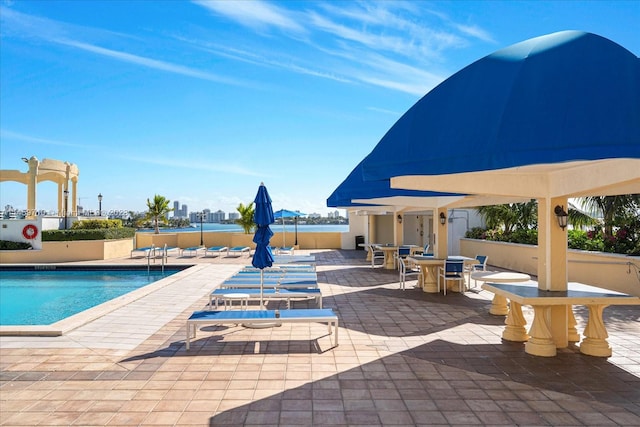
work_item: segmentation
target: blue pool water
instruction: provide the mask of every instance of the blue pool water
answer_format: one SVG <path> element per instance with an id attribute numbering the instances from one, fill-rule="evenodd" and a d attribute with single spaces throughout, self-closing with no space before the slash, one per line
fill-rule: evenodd
<path id="1" fill-rule="evenodd" d="M 59 269 L 42 271 L 31 269 L 27 271 L 17 271 L 0 269 L 0 325 L 45 325 L 53 323 L 147 285 L 182 270 L 165 268 L 165 272 L 129 269 L 107 269 L 97 270 Z"/>

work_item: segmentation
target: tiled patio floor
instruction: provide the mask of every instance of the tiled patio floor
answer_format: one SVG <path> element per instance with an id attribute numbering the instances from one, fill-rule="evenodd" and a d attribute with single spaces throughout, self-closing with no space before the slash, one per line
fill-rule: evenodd
<path id="1" fill-rule="evenodd" d="M 573 425 L 640 425 L 640 307 L 609 307 L 604 312 L 614 356 L 607 358 L 585 357 L 572 346 L 551 359 L 526 355 L 522 344 L 501 341 L 504 318 L 487 314 L 492 294 L 482 291 L 443 295 L 426 294 L 414 289 L 399 290 L 397 273 L 369 266 L 362 251 L 311 251 L 318 258 L 318 273 L 325 308 L 333 308 L 340 318 L 340 345 L 333 349 L 325 324 L 298 324 L 253 330 L 240 326 L 202 328 L 188 353 L 184 347 L 186 317 L 206 305 L 208 291 L 249 261 L 245 259 L 171 259 L 176 262 L 198 263 L 198 268 L 178 281 L 61 337 L 0 337 L 0 426 L 30 425 L 197 425 L 201 426 L 418 425 Z M 576 312 L 579 331 L 583 330 L 587 312 L 580 307 Z"/>

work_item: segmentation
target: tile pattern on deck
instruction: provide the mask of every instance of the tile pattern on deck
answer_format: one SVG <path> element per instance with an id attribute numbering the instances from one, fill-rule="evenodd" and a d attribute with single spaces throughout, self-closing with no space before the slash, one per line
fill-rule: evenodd
<path id="1" fill-rule="evenodd" d="M 206 292 L 248 260 L 212 262 L 172 286 L 59 338 L 0 337 L 0 425 L 199 425 L 204 426 L 383 425 L 640 425 L 640 310 L 635 307 L 609 307 L 604 311 L 614 355 L 607 359 L 583 356 L 572 346 L 553 358 L 532 357 L 523 352 L 523 344 L 504 342 L 500 339 L 504 318 L 487 314 L 492 295 L 483 291 L 446 295 L 426 294 L 414 289 L 398 290 L 398 273 L 368 267 L 362 251 L 318 251 L 318 272 L 325 307 L 335 309 L 340 319 L 340 345 L 333 349 L 325 326 L 318 324 L 290 324 L 268 329 L 247 329 L 241 326 L 201 328 L 190 352 L 184 351 L 185 321 L 193 310 L 202 309 L 207 303 Z M 583 329 L 587 311 L 577 308 L 578 331 Z"/>

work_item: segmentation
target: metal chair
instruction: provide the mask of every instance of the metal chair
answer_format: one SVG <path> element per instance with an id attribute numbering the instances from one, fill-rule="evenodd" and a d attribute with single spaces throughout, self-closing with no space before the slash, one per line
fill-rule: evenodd
<path id="1" fill-rule="evenodd" d="M 384 251 L 377 249 L 374 245 L 368 244 L 368 248 L 371 252 L 371 266 L 372 268 L 376 267 L 376 260 L 382 260 L 382 262 L 380 266 L 384 265 Z"/>
<path id="2" fill-rule="evenodd" d="M 402 258 L 398 258 L 399 268 L 399 275 L 400 289 L 405 290 L 405 286 L 406 278 L 415 276 L 419 282 L 422 276 L 422 272 L 420 268 L 406 259 Z"/>
<path id="3" fill-rule="evenodd" d="M 414 254 L 419 255 L 426 255 L 430 252 L 429 251 L 430 246 L 428 242 L 426 245 L 425 243 L 423 250 L 421 251 L 415 251 Z"/>
<path id="4" fill-rule="evenodd" d="M 440 293 L 440 289 L 441 277 L 444 282 L 443 290 L 444 288 L 444 295 L 446 295 L 447 287 L 447 281 L 453 280 L 459 282 L 459 292 L 463 293 L 465 285 L 464 282 L 465 281 L 464 274 L 464 261 L 460 260 L 445 260 L 444 267 L 438 267 L 437 290 Z"/>
<path id="5" fill-rule="evenodd" d="M 396 268 L 400 268 L 400 266 L 398 262 L 398 260 L 402 258 L 403 259 L 410 255 L 411 253 L 411 248 L 412 247 L 403 245 L 398 247 L 398 249 L 394 254 L 394 267 Z"/>
<path id="6" fill-rule="evenodd" d="M 468 275 L 468 279 L 467 282 L 470 287 L 471 283 L 471 273 L 475 271 L 486 271 L 486 267 L 488 258 L 488 256 L 482 255 L 476 255 L 476 259 L 478 262 L 478 264 L 473 264 L 464 268 Z M 477 282 L 474 280 L 474 289 L 477 285 Z"/>

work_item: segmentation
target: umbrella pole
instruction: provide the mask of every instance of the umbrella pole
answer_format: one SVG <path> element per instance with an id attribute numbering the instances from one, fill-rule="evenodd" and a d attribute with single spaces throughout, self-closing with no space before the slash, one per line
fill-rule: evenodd
<path id="1" fill-rule="evenodd" d="M 286 239 L 285 230 L 284 215 L 282 218 L 283 236 L 283 248 L 286 247 Z"/>
<path id="2" fill-rule="evenodd" d="M 264 272 L 262 268 L 260 271 L 260 308 L 261 310 L 264 308 L 263 305 L 263 293 L 264 281 L 263 274 Z"/>
<path id="3" fill-rule="evenodd" d="M 294 246 L 296 246 L 298 245 L 297 230 L 297 217 L 298 216 L 294 217 L 295 236 L 295 242 Z"/>

